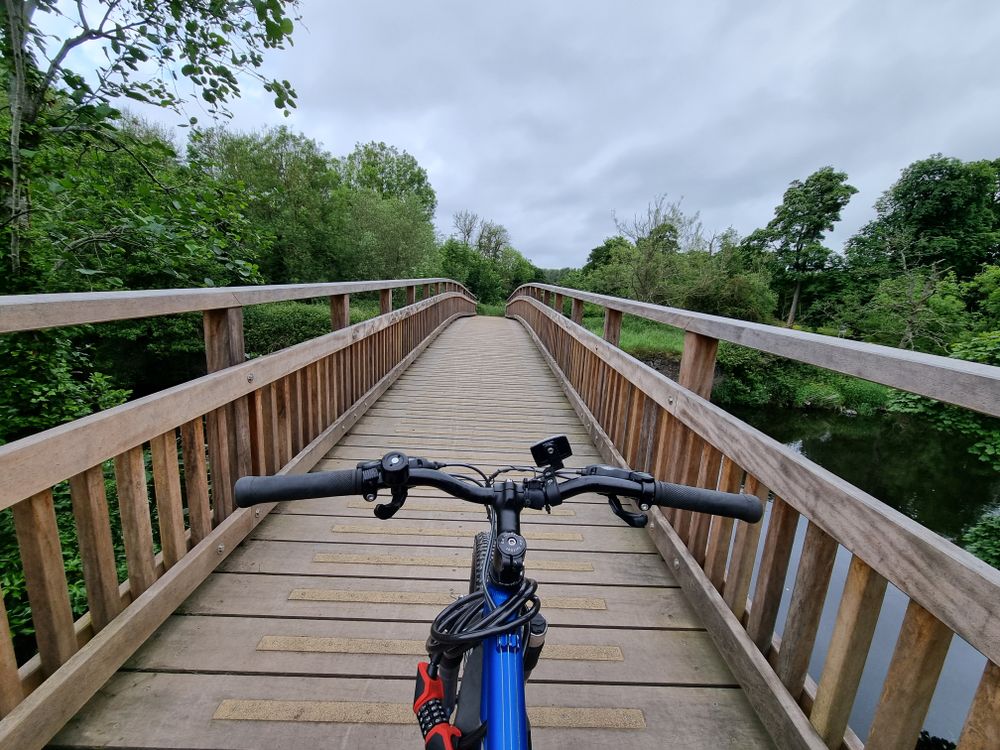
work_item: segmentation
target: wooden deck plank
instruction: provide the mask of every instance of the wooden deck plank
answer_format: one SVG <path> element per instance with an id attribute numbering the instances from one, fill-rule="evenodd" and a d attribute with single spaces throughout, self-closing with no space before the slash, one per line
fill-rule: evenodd
<path id="1" fill-rule="evenodd" d="M 242 698 L 261 700 L 368 702 L 409 707 L 413 698 L 413 680 L 346 680 L 277 676 L 265 680 L 237 675 L 192 675 L 124 672 L 117 674 L 93 701 L 93 711 L 116 717 L 114 722 L 93 722 L 79 715 L 53 743 L 53 748 L 80 747 L 133 748 L 211 748 L 221 750 L 307 750 L 357 747 L 360 741 L 372 747 L 415 748 L 421 742 L 417 724 L 351 724 L 316 721 L 241 721 L 212 719 L 223 701 Z M 624 692 L 621 686 L 528 684 L 527 702 L 530 706 L 619 707 L 641 710 L 646 727 L 645 731 L 545 728 L 532 730 L 538 748 L 578 748 L 615 747 L 624 750 L 661 750 L 667 737 L 672 746 L 695 750 L 716 750 L 723 746 L 750 750 L 773 747 L 760 726 L 745 719 L 750 710 L 743 693 L 736 689 L 633 687 Z M 394 711 L 388 714 L 408 718 L 404 712 Z"/>
<path id="2" fill-rule="evenodd" d="M 372 517 L 372 506 L 358 498 L 330 498 L 283 504 L 271 514 L 59 735 L 52 747 L 182 748 L 190 750 L 418 745 L 419 733 L 410 711 L 416 655 L 440 606 L 466 591 L 472 536 L 485 528 L 483 511 L 429 488 L 417 488 L 397 516 L 385 523 Z M 601 496 L 587 495 L 557 509 L 557 514 L 525 513 L 521 521 L 528 541 L 528 575 L 539 581 L 544 613 L 551 625 L 544 658 L 527 689 L 536 747 L 654 748 L 769 747 L 773 746 L 646 533 L 619 524 Z M 459 320 L 443 333 L 315 468 L 343 468 L 393 449 L 438 460 L 470 460 L 488 467 L 530 463 L 530 444 L 565 431 L 575 448 L 571 466 L 600 462 L 599 454 L 529 338 L 515 322 L 495 318 Z M 489 341 L 489 347 L 471 357 L 469 341 Z"/>
<path id="3" fill-rule="evenodd" d="M 427 656 L 423 649 L 428 627 L 421 622 L 375 623 L 368 621 L 325 621 L 290 619 L 177 616 L 172 624 L 148 642 L 126 665 L 126 669 L 145 671 L 276 673 L 318 676 L 412 678 L 416 661 Z M 704 631 L 662 630 L 631 631 L 552 627 L 545 643 L 549 655 L 564 658 L 544 658 L 532 676 L 532 682 L 557 681 L 587 682 L 599 667 L 602 683 L 736 686 L 735 681 Z M 225 652 L 216 647 L 222 639 L 231 643 Z"/>
<path id="4" fill-rule="evenodd" d="M 379 545 L 370 544 L 365 546 L 300 542 L 278 542 L 254 539 L 246 542 L 223 562 L 219 570 L 229 572 L 327 576 L 365 578 L 435 578 L 465 582 L 469 579 L 469 551 L 465 548 L 431 549 L 421 546 Z M 527 574 L 543 586 L 550 583 L 605 585 L 624 584 L 675 587 L 674 577 L 657 554 L 606 554 L 574 551 L 532 551 L 527 559 Z"/>

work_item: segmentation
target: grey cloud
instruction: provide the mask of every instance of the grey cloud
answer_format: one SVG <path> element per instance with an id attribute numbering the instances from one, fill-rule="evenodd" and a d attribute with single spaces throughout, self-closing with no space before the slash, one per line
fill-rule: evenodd
<path id="1" fill-rule="evenodd" d="M 819 4 L 769 0 L 754 3 L 568 2 L 485 4 L 453 1 L 424 3 L 382 1 L 348 4 L 304 0 L 303 24 L 290 51 L 267 55 L 268 74 L 290 79 L 299 91 L 299 108 L 289 123 L 340 155 L 359 141 L 384 140 L 409 151 L 426 167 L 439 198 L 438 228 L 450 233 L 452 212 L 466 208 L 507 225 L 518 248 L 542 266 L 580 265 L 590 249 L 614 232 L 612 210 L 628 217 L 661 192 L 680 199 L 712 230 L 733 226 L 743 234 L 767 223 L 789 182 L 830 163 L 861 189 L 828 242 L 836 248 L 873 214 L 871 206 L 908 163 L 938 151 L 967 159 L 1000 157 L 994 125 L 1000 118 L 996 73 L 1000 68 L 1000 5 L 992 2 L 936 3 L 842 1 Z M 247 98 L 235 107 L 240 128 L 283 122 L 258 99 Z"/>

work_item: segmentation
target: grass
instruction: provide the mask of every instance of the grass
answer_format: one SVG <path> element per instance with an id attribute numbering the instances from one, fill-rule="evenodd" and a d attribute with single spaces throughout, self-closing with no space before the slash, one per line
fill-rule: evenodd
<path id="1" fill-rule="evenodd" d="M 505 316 L 506 308 L 505 304 L 492 304 L 477 303 L 476 315 L 485 316 L 501 317 Z"/>
<path id="2" fill-rule="evenodd" d="M 640 358 L 658 355 L 668 355 L 680 356 L 683 350 L 684 333 L 681 329 L 629 315 L 623 315 L 619 347 L 631 355 Z M 595 306 L 593 311 L 585 308 L 582 325 L 597 335 L 603 335 L 604 317 Z"/>

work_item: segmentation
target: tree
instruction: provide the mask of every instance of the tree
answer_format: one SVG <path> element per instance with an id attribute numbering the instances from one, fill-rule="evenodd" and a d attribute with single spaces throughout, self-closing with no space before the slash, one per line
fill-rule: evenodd
<path id="1" fill-rule="evenodd" d="M 899 271 L 904 267 L 931 266 L 954 271 L 959 280 L 966 280 L 974 276 L 982 264 L 1000 262 L 1000 160 L 965 162 L 938 154 L 916 162 L 904 169 L 899 180 L 886 191 L 876 204 L 877 217 L 849 240 L 846 251 L 851 265 L 859 274 L 883 278 Z M 900 248 L 907 250 L 907 258 L 901 258 Z"/>
<path id="2" fill-rule="evenodd" d="M 424 204 L 414 196 L 383 198 L 369 191 L 356 191 L 350 197 L 349 221 L 345 230 L 344 247 L 352 252 L 347 261 L 350 277 L 357 279 L 382 279 L 405 278 L 411 275 L 425 257 L 434 253 L 436 249 L 433 225 L 426 218 Z"/>
<path id="3" fill-rule="evenodd" d="M 271 283 L 292 283 L 335 280 L 347 277 L 350 270 L 344 261 L 350 252 L 342 245 L 348 219 L 350 193 L 340 182 L 334 159 L 315 141 L 283 127 L 246 134 L 231 133 L 221 128 L 215 128 L 195 134 L 190 141 L 189 154 L 220 180 L 240 190 L 247 205 L 246 212 L 253 222 L 275 238 L 272 244 L 258 259 L 262 274 Z"/>
<path id="4" fill-rule="evenodd" d="M 622 235 L 615 236 L 606 238 L 600 246 L 592 249 L 588 255 L 587 260 L 582 269 L 585 272 L 590 272 L 610 262 L 614 253 L 615 248 L 622 248 L 631 246 L 631 243 Z"/>
<path id="5" fill-rule="evenodd" d="M 420 206 L 426 219 L 432 221 L 437 204 L 436 195 L 431 186 L 426 172 L 411 154 L 381 142 L 371 142 L 366 144 L 357 144 L 353 152 L 339 161 L 337 165 L 345 185 L 354 190 L 367 190 L 385 198 L 412 199 Z"/>
<path id="6" fill-rule="evenodd" d="M 636 243 L 645 238 L 655 238 L 658 233 L 668 232 L 669 238 L 661 236 L 660 239 L 668 239 L 673 248 L 663 248 L 684 252 L 695 250 L 708 250 L 712 242 L 705 237 L 699 211 L 688 215 L 681 207 L 683 199 L 668 202 L 666 194 L 658 196 L 648 204 L 645 214 L 637 214 L 630 220 L 621 220 L 613 213 L 614 221 L 619 234 Z"/>
<path id="7" fill-rule="evenodd" d="M 474 237 L 480 221 L 479 217 L 476 213 L 466 210 L 462 210 L 453 215 L 453 225 L 457 233 L 457 237 L 458 241 L 467 246 L 472 246 Z"/>
<path id="8" fill-rule="evenodd" d="M 968 328 L 968 318 L 958 283 L 953 272 L 942 275 L 933 267 L 927 268 L 919 267 L 881 281 L 873 297 L 863 309 L 861 331 L 868 340 L 895 347 L 939 354 L 946 354 L 949 346 Z"/>
<path id="9" fill-rule="evenodd" d="M 777 271 L 789 281 L 793 289 L 786 322 L 788 326 L 794 325 L 804 277 L 822 269 L 831 252 L 820 243 L 826 232 L 832 230 L 834 223 L 840 219 L 840 213 L 857 189 L 846 183 L 847 175 L 828 166 L 817 170 L 804 181 L 794 180 L 784 194 L 782 204 L 776 207 L 774 219 L 764 228 L 755 231 L 744 241 L 748 248 L 766 248 L 774 252 L 774 263 Z"/>
<path id="10" fill-rule="evenodd" d="M 499 258 L 502 250 L 511 244 L 511 238 L 509 232 L 503 225 L 487 220 L 481 220 L 475 241 L 475 247 L 483 256 L 495 260 Z"/>
<path id="11" fill-rule="evenodd" d="M 116 114 L 109 103 L 124 97 L 179 111 L 193 95 L 198 95 L 213 114 L 228 114 L 227 103 L 240 95 L 239 73 L 258 79 L 273 96 L 275 105 L 287 112 L 294 105 L 295 93 L 288 81 L 269 80 L 259 71 L 265 49 L 283 48 L 291 37 L 296 0 L 170 0 L 105 0 L 99 3 L 60 4 L 53 0 L 6 0 L 0 10 L 2 29 L 2 64 L 7 77 L 8 136 L 4 156 L 3 187 L 11 273 L 21 273 L 22 235 L 32 210 L 31 181 L 38 171 L 37 156 L 49 142 L 84 142 L 90 140 L 127 152 L 130 146 L 108 122 Z M 40 12 L 64 17 L 74 31 L 61 40 L 41 31 L 34 15 Z M 67 55 L 82 48 L 92 48 L 91 60 L 105 60 L 89 75 L 66 68 Z M 181 94 L 175 84 L 180 80 L 190 85 L 192 94 Z"/>

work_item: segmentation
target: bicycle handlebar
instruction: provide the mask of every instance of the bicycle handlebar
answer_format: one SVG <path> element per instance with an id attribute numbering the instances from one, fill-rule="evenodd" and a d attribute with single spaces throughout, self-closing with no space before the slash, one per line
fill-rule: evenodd
<path id="1" fill-rule="evenodd" d="M 268 477 L 242 477 L 235 484 L 235 505 L 244 508 L 259 504 L 279 501 L 362 494 L 373 500 L 378 489 L 391 489 L 393 494 L 393 502 L 376 506 L 375 513 L 379 518 L 389 518 L 402 506 L 408 487 L 432 486 L 462 500 L 491 506 L 502 492 L 511 491 L 506 482 L 485 487 L 470 483 L 438 469 L 439 464 L 425 459 L 409 458 L 398 452 L 388 454 L 381 461 L 361 462 L 356 468 L 300 475 L 283 475 Z M 592 464 L 582 469 L 583 475 L 560 482 L 527 478 L 512 490 L 520 495 L 524 507 L 539 509 L 560 504 L 570 497 L 590 492 L 611 497 L 618 495 L 635 498 L 642 509 L 655 505 L 731 517 L 753 523 L 762 517 L 763 507 L 759 499 L 753 495 L 729 493 L 656 481 L 650 474 Z"/>

